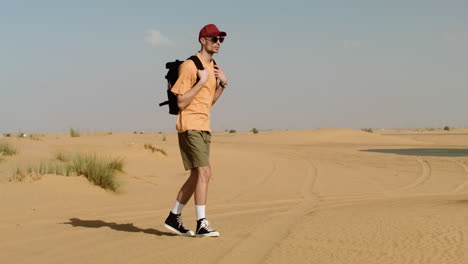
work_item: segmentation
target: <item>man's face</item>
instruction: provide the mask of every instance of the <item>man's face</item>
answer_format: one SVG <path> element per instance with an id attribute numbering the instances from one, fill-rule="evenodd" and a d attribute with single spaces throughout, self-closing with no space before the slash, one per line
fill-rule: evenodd
<path id="1" fill-rule="evenodd" d="M 202 43 L 204 46 L 206 51 L 213 53 L 217 53 L 219 52 L 220 44 L 224 41 L 224 37 L 216 36 L 218 37 L 203 37 Z"/>

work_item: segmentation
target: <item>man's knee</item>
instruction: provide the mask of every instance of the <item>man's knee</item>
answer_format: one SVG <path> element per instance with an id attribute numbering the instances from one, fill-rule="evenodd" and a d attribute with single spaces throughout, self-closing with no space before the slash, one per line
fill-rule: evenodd
<path id="1" fill-rule="evenodd" d="M 209 181 L 211 177 L 211 170 L 210 166 L 207 166 L 203 167 L 199 167 L 197 168 L 197 172 L 199 180 L 199 181 L 208 182 L 210 182 Z"/>

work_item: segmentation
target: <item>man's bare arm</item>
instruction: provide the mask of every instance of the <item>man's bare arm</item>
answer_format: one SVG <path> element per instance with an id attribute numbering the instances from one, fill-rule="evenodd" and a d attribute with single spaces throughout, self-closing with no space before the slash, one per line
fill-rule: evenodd
<path id="1" fill-rule="evenodd" d="M 204 70 L 198 70 L 198 73 L 199 81 L 188 91 L 186 93 L 177 95 L 177 103 L 180 110 L 182 110 L 186 108 L 192 101 L 195 96 L 201 89 L 207 81 L 208 79 L 208 72 L 205 68 Z"/>
<path id="2" fill-rule="evenodd" d="M 219 65 L 215 65 L 214 67 L 215 67 L 214 71 L 215 73 L 215 77 L 220 80 L 220 82 L 217 86 L 213 100 L 212 105 L 214 105 L 223 92 L 224 88 L 227 84 L 227 78 L 224 73 L 222 69 Z"/>
<path id="3" fill-rule="evenodd" d="M 215 92 L 213 100 L 212 105 L 214 105 L 223 92 L 224 90 L 224 88 L 219 84 L 218 84 L 216 89 Z"/>

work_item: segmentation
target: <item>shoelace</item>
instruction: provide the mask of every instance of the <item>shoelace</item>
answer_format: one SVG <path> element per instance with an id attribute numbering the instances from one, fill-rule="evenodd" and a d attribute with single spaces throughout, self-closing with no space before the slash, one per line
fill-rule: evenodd
<path id="1" fill-rule="evenodd" d="M 202 221 L 200 226 L 200 230 L 202 228 L 204 228 L 210 232 L 212 232 L 215 230 L 209 226 L 209 223 L 206 219 Z"/>

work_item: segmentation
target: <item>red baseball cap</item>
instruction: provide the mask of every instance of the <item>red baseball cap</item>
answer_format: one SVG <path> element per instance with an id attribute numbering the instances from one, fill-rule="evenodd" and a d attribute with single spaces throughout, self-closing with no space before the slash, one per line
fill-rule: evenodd
<path id="1" fill-rule="evenodd" d="M 214 37 L 219 36 L 224 37 L 228 34 L 225 32 L 221 31 L 213 24 L 209 24 L 207 25 L 206 25 L 200 30 L 199 35 L 199 39 L 202 37 Z"/>

